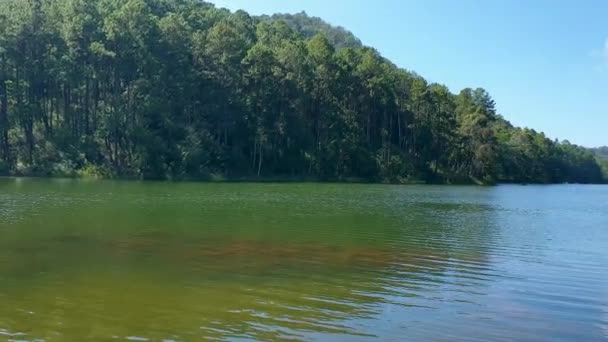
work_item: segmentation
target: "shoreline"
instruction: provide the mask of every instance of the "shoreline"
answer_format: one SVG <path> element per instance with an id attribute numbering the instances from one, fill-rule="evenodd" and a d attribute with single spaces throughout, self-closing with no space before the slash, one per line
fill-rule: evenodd
<path id="1" fill-rule="evenodd" d="M 489 187 L 505 185 L 533 186 L 538 185 L 608 185 L 608 183 L 563 183 L 529 182 L 499 181 L 491 183 L 485 183 L 473 180 L 469 182 L 430 182 L 422 180 L 412 180 L 397 182 L 393 182 L 370 180 L 359 178 L 334 179 L 328 178 L 300 177 L 229 177 L 214 175 L 207 178 L 154 179 L 149 179 L 138 177 L 100 177 L 82 176 L 76 175 L 72 176 L 66 175 L 56 176 L 34 175 L 20 175 L 2 174 L 0 178 L 1 179 L 68 180 L 101 181 L 140 182 L 165 183 L 235 183 L 280 184 L 314 183 L 321 184 L 356 184 L 379 185 L 401 185 L 405 186 L 410 185 L 443 186 L 468 186 Z"/>

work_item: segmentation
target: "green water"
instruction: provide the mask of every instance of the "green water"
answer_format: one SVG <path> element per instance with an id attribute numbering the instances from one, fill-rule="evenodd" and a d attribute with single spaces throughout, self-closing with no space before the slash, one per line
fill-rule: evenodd
<path id="1" fill-rule="evenodd" d="M 305 184 L 216 184 L 10 179 L 0 179 L 0 341 L 111 341 L 276 340 L 511 341 L 564 340 L 608 340 L 608 186 L 526 186 L 468 187 Z"/>

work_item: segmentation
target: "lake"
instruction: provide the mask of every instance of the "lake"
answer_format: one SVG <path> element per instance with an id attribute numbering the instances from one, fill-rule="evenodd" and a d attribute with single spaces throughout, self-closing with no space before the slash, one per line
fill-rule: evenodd
<path id="1" fill-rule="evenodd" d="M 25 179 L 0 178 L 0 341 L 83 341 L 87 340 L 178 341 L 209 340 L 454 341 L 575 341 L 608 339 L 608 186 L 557 185 L 553 186 L 415 186 L 316 184 L 178 183 Z"/>

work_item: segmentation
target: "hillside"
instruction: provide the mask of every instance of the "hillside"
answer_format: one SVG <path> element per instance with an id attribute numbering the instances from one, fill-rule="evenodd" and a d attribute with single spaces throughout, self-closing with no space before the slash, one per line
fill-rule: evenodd
<path id="1" fill-rule="evenodd" d="M 590 150 L 595 154 L 598 163 L 602 169 L 604 174 L 607 181 L 608 183 L 608 146 L 602 146 L 604 147 L 594 148 Z"/>
<path id="2" fill-rule="evenodd" d="M 597 157 L 608 161 L 608 146 L 604 146 L 602 147 L 596 148 L 592 148 L 591 150 Z"/>
<path id="3" fill-rule="evenodd" d="M 595 183 L 604 181 L 601 168 L 593 153 L 579 146 L 555 141 L 534 130 L 514 127 L 497 112 L 491 96 L 485 89 L 465 89 L 454 95 L 443 85 L 429 82 L 415 73 L 399 68 L 341 28 L 336 28 L 304 13 L 257 18 L 240 11 L 234 13 L 197 0 L 41 0 L 37 1 L 7 0 L 0 2 L 0 174 L 22 175 L 129 177 L 150 179 L 271 178 L 397 182 L 419 181 L 449 183 L 539 182 L 544 183 L 572 182 Z"/>
<path id="4" fill-rule="evenodd" d="M 323 34 L 333 46 L 338 49 L 347 48 L 362 48 L 363 46 L 360 40 L 349 31 L 341 27 L 332 26 L 321 19 L 322 18 L 308 16 L 304 11 L 296 14 L 276 14 L 269 16 L 262 16 L 259 18 L 263 21 L 284 21 L 293 29 L 301 34 L 305 38 L 309 39 L 318 34 Z"/>

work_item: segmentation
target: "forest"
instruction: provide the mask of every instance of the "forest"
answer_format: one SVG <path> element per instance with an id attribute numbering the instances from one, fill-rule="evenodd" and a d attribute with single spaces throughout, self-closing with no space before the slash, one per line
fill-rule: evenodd
<path id="1" fill-rule="evenodd" d="M 224 179 L 302 179 L 336 181 L 459 183 L 603 183 L 608 179 L 608 163 L 599 153 L 564 141 L 553 140 L 533 129 L 515 127 L 497 111 L 491 95 L 484 88 L 466 89 L 453 93 L 445 85 L 429 82 L 414 72 L 400 68 L 360 41 L 348 31 L 304 14 L 253 17 L 244 11 L 231 12 L 199 0 L 1 0 L 0 5 L 0 174 L 6 175 L 193 180 Z"/>

